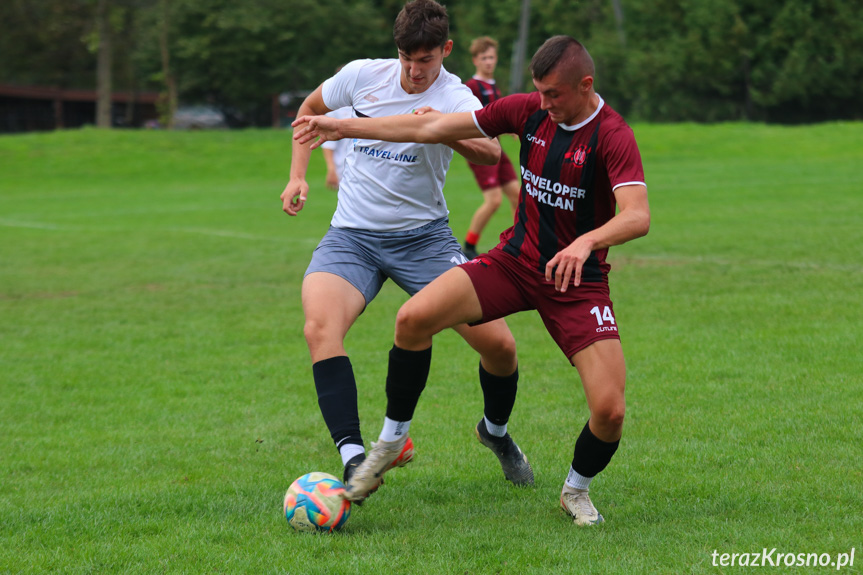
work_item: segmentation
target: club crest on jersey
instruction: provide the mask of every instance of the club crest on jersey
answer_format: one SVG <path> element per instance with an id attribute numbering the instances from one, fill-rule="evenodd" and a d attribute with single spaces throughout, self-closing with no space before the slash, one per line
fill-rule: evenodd
<path id="1" fill-rule="evenodd" d="M 564 163 L 571 163 L 577 166 L 583 166 L 589 153 L 591 152 L 591 148 L 589 146 L 582 144 L 573 150 L 564 154 Z"/>

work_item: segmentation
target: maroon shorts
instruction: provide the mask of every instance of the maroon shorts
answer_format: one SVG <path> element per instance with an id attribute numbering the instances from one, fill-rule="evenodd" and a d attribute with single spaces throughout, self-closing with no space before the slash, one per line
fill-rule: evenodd
<path id="1" fill-rule="evenodd" d="M 492 166 L 475 164 L 468 162 L 470 167 L 481 190 L 485 190 L 496 187 L 500 187 L 509 182 L 517 179 L 512 163 L 506 154 L 502 152 L 500 161 L 496 164 Z"/>
<path id="2" fill-rule="evenodd" d="M 575 287 L 571 286 L 564 294 L 555 290 L 554 281 L 547 281 L 542 273 L 527 267 L 499 248 L 495 248 L 490 252 L 459 266 L 468 273 L 479 299 L 483 314 L 482 320 L 475 323 L 484 323 L 522 311 L 537 310 L 549 333 L 568 359 L 597 340 L 608 339 L 619 339 L 618 331 L 607 282 L 587 282 Z"/>

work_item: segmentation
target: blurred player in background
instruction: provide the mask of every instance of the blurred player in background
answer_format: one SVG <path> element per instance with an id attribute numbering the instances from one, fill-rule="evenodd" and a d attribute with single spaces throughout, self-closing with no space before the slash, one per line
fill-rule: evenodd
<path id="1" fill-rule="evenodd" d="M 500 162 L 493 166 L 480 165 L 468 162 L 483 195 L 483 202 L 473 215 L 464 241 L 464 250 L 467 257 L 472 260 L 478 255 L 476 247 L 484 229 L 501 204 L 504 194 L 514 212 L 517 205 L 520 185 L 512 164 L 506 153 L 502 151 Z M 473 40 L 469 48 L 476 74 L 465 83 L 485 106 L 501 97 L 500 91 L 494 80 L 494 73 L 497 63 L 498 42 L 486 35 Z"/>
<path id="2" fill-rule="evenodd" d="M 411 296 L 450 268 L 466 261 L 459 244 L 448 225 L 448 212 L 442 189 L 454 150 L 473 162 L 493 164 L 499 160 L 500 144 L 479 134 L 474 139 L 450 139 L 445 144 L 394 144 L 374 139 L 357 139 L 348 157 L 331 226 L 315 250 L 303 281 L 302 300 L 305 317 L 304 334 L 310 351 L 319 407 L 342 458 L 346 483 L 366 456 L 360 429 L 355 375 L 343 343 L 348 331 L 389 277 Z M 406 4 L 395 21 L 394 33 L 399 59 L 361 60 L 350 62 L 308 96 L 297 115 L 322 114 L 344 107 L 352 108 L 351 117 L 363 119 L 409 113 L 425 106 L 446 112 L 469 112 L 482 106 L 457 77 L 443 69 L 443 61 L 452 50 L 446 9 L 433 0 L 414 0 Z M 484 415 L 475 428 L 480 441 L 497 455 L 507 479 L 516 484 L 533 484 L 533 472 L 526 458 L 507 432 L 507 425 L 515 400 L 518 376 L 515 341 L 503 318 L 480 326 L 454 325 L 454 329 L 480 354 L 479 379 L 484 398 Z M 285 213 L 295 217 L 305 206 L 309 190 L 305 177 L 312 146 L 293 143 L 290 180 L 281 196 Z M 430 365 L 430 349 L 390 357 L 390 365 Z M 388 462 L 389 467 L 405 465 L 413 456 L 413 443 L 405 434 L 397 457 Z M 379 481 L 365 495 L 378 488 Z"/>

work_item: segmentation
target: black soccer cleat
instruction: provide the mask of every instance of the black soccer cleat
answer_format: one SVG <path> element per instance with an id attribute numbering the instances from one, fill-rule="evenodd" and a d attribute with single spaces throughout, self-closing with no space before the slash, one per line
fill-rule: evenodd
<path id="1" fill-rule="evenodd" d="M 494 453 L 499 460 L 506 479 L 516 485 L 534 485 L 534 474 L 527 458 L 508 433 L 501 437 L 492 436 L 488 433 L 484 417 L 476 426 L 476 435 L 480 442 Z"/>

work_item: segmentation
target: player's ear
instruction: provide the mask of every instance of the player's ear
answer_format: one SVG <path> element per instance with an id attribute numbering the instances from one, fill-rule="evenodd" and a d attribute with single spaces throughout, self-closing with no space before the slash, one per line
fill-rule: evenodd
<path id="1" fill-rule="evenodd" d="M 453 40 L 449 38 L 443 46 L 443 57 L 445 58 L 449 56 L 452 50 L 453 46 Z"/>
<path id="2" fill-rule="evenodd" d="M 592 88 L 594 80 L 593 76 L 585 76 L 579 84 L 579 89 L 584 92 L 588 91 Z"/>

